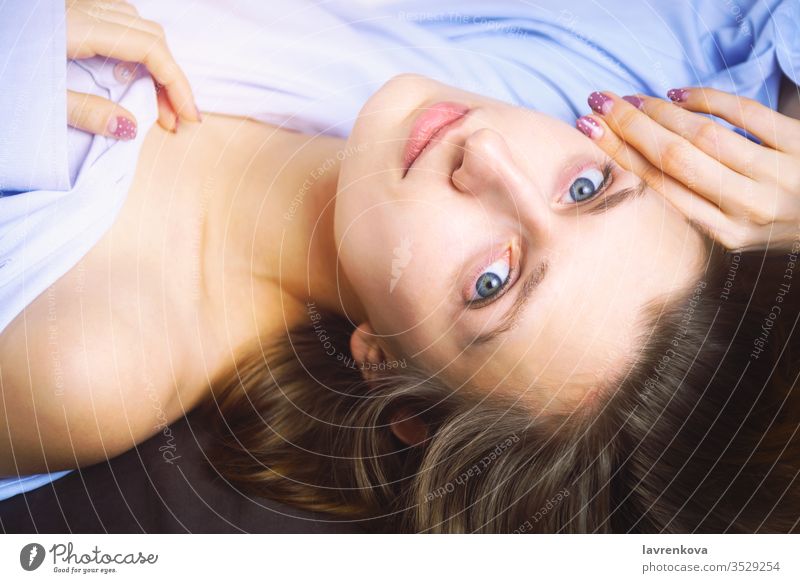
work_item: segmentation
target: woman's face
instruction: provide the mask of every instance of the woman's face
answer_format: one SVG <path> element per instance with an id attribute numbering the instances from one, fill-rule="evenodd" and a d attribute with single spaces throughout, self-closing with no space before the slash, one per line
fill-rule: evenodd
<path id="1" fill-rule="evenodd" d="M 649 301 L 691 287 L 702 271 L 706 256 L 703 239 L 663 197 L 616 164 L 606 169 L 604 153 L 576 129 L 547 115 L 465 92 L 416 76 L 400 76 L 387 83 L 364 106 L 351 135 L 341 171 L 336 206 L 335 229 L 341 267 L 365 309 L 374 338 L 388 359 L 407 358 L 448 382 L 499 390 L 529 391 L 524 397 L 541 409 L 569 410 L 624 371 L 642 343 L 641 311 Z"/>

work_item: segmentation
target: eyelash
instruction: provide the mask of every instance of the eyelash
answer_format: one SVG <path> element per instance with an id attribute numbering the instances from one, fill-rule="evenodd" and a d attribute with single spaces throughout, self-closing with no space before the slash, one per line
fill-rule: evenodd
<path id="1" fill-rule="evenodd" d="M 512 261 L 509 262 L 509 273 L 499 292 L 488 298 L 483 298 L 475 300 L 468 300 L 468 307 L 471 309 L 477 309 L 482 308 L 498 300 L 510 291 L 516 281 L 516 276 L 518 261 L 513 261 L 514 250 L 510 247 L 509 248 Z M 603 177 L 601 185 L 597 193 L 588 200 L 579 202 L 569 203 L 564 206 L 575 205 L 583 205 L 592 203 L 607 191 L 613 181 L 614 162 L 608 157 L 601 167 Z M 473 289 L 477 283 L 479 276 L 486 272 L 487 268 L 497 261 L 493 259 L 474 274 L 471 280 L 471 289 Z M 588 168 L 584 168 L 579 172 L 582 172 Z"/>
<path id="2" fill-rule="evenodd" d="M 592 200 L 593 200 L 602 194 L 606 192 L 606 191 L 613 181 L 613 173 L 614 163 L 609 159 L 607 159 L 602 168 L 603 180 L 600 190 L 595 196 Z"/>
<path id="3" fill-rule="evenodd" d="M 614 164 L 611 159 L 607 159 L 604 164 L 602 168 L 603 182 L 599 191 L 591 200 L 594 200 L 606 192 L 610 186 L 613 181 L 613 174 Z"/>

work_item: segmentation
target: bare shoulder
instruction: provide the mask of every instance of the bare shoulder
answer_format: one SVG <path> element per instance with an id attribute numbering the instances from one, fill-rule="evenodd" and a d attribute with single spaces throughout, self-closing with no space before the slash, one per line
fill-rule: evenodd
<path id="1" fill-rule="evenodd" d="M 781 85 L 778 110 L 782 114 L 792 117 L 796 119 L 800 119 L 800 88 L 796 85 L 787 77 L 783 75 Z"/>
<path id="2" fill-rule="evenodd" d="M 170 353 L 157 326 L 146 323 L 155 321 L 147 312 L 153 312 L 155 303 L 143 295 L 138 298 L 145 320 L 138 320 L 143 315 L 135 309 L 119 310 L 125 298 L 117 297 L 112 306 L 99 294 L 79 295 L 64 289 L 69 280 L 62 280 L 35 300 L 0 336 L 0 475 L 33 473 L 85 466 L 114 457 L 156 433 L 182 414 L 178 371 L 183 356 Z"/>

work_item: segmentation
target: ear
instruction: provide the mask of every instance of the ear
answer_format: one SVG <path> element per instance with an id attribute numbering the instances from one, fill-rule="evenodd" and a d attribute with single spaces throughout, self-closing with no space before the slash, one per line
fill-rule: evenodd
<path id="1" fill-rule="evenodd" d="M 376 377 L 376 370 L 371 369 L 369 365 L 377 365 L 385 360 L 385 356 L 374 331 L 369 323 L 366 322 L 359 325 L 352 334 L 350 340 L 350 349 L 354 359 L 361 367 L 362 377 L 368 381 Z"/>
<path id="2" fill-rule="evenodd" d="M 404 443 L 410 446 L 415 446 L 420 444 L 426 440 L 428 436 L 428 428 L 426 423 L 420 418 L 419 414 L 407 407 L 401 407 L 391 416 L 390 427 L 394 435 Z"/>

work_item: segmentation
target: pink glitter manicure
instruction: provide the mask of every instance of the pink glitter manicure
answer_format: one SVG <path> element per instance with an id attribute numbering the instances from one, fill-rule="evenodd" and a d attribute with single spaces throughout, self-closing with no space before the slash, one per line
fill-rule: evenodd
<path id="1" fill-rule="evenodd" d="M 109 133 L 116 138 L 120 140 L 131 140 L 135 138 L 137 134 L 137 127 L 134 122 L 123 116 L 117 116 L 110 119 L 108 126 Z"/>
<path id="2" fill-rule="evenodd" d="M 591 139 L 599 139 L 603 134 L 603 130 L 596 120 L 587 116 L 582 116 L 576 120 L 575 127 Z"/>
<path id="3" fill-rule="evenodd" d="M 685 102 L 688 98 L 688 89 L 670 89 L 667 93 L 667 97 L 674 102 Z"/>
<path id="4" fill-rule="evenodd" d="M 613 100 L 602 93 L 598 92 L 592 92 L 587 101 L 592 110 L 600 114 L 604 115 L 609 113 L 613 105 Z"/>
<path id="5" fill-rule="evenodd" d="M 622 99 L 626 101 L 635 107 L 641 110 L 644 103 L 642 99 L 636 96 L 623 96 Z"/>

